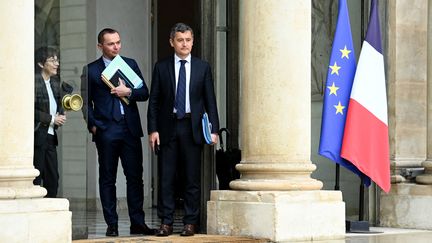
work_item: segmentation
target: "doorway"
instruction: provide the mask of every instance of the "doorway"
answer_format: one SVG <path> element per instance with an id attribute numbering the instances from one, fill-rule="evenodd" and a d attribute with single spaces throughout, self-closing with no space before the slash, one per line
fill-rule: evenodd
<path id="1" fill-rule="evenodd" d="M 194 43 L 192 51 L 192 55 L 199 57 L 200 49 L 200 15 L 199 11 L 200 5 L 200 1 L 196 0 L 184 1 L 167 0 L 162 3 L 157 1 L 152 1 L 152 8 L 153 18 L 152 29 L 153 27 L 152 36 L 153 64 L 157 62 L 157 60 L 173 55 L 173 50 L 169 43 L 170 30 L 175 23 L 182 22 L 190 26 L 194 31 Z M 158 197 L 158 166 L 156 157 L 152 157 L 152 186 L 153 184 L 152 203 L 153 207 L 157 207 Z M 182 206 L 182 188 L 181 180 L 177 179 L 176 185 L 180 185 L 176 190 L 176 195 L 177 207 Z"/>
<path id="2" fill-rule="evenodd" d="M 231 47 L 237 39 L 235 37 L 238 33 L 236 27 L 239 25 L 234 25 L 235 35 L 229 35 L 228 19 L 228 14 L 238 16 L 238 12 L 234 13 L 238 8 L 229 8 L 232 6 L 238 6 L 238 0 L 231 1 L 223 0 L 216 1 L 206 0 L 199 0 L 181 1 L 169 0 L 162 2 L 153 0 L 152 3 L 153 21 L 152 26 L 152 37 L 153 63 L 162 58 L 173 55 L 173 51 L 168 41 L 171 27 L 178 22 L 182 22 L 191 26 L 194 31 L 194 43 L 192 51 L 192 55 L 202 59 L 210 63 L 212 69 L 220 119 L 221 127 L 227 127 L 227 108 L 226 101 L 228 96 L 237 97 L 238 87 L 238 75 L 233 75 L 232 81 L 237 82 L 237 89 L 227 93 L 227 78 L 228 71 L 233 72 L 233 69 L 226 66 L 237 67 L 237 62 L 228 62 L 227 58 L 235 56 L 238 49 L 232 48 L 232 52 L 228 52 L 226 47 Z M 206 204 L 210 197 L 210 190 L 217 189 L 217 183 L 215 167 L 215 152 L 216 146 L 210 147 L 205 145 L 203 153 L 201 180 L 201 229 L 206 229 Z M 155 156 L 152 158 L 153 192 L 157 192 L 157 162 Z M 238 117 L 238 98 L 236 101 L 231 103 L 230 107 L 237 107 L 231 110 Z M 178 190 L 178 207 L 182 209 L 181 200 L 181 190 Z M 157 193 L 153 193 L 153 205 L 157 206 Z M 238 118 L 233 120 L 237 122 L 234 126 L 238 127 Z M 238 140 L 237 133 L 234 140 Z M 239 70 L 235 68 L 234 72 Z"/>

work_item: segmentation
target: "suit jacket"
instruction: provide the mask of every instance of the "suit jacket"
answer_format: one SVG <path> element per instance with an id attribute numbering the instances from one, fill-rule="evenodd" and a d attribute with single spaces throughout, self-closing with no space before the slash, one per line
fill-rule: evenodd
<path id="1" fill-rule="evenodd" d="M 35 75 L 35 95 L 34 112 L 35 110 L 34 119 L 34 145 L 39 146 L 45 144 L 48 133 L 49 124 L 50 124 L 52 117 L 50 113 L 49 98 L 45 83 L 43 77 L 39 73 Z M 63 114 L 63 109 L 61 103 L 61 99 L 60 84 L 59 80 L 54 77 L 51 77 L 50 85 L 57 105 L 57 112 Z M 59 144 L 58 143 L 56 129 L 59 127 L 55 125 L 54 127 L 55 145 Z"/>
<path id="2" fill-rule="evenodd" d="M 174 55 L 171 56 L 156 63 L 153 72 L 149 104 L 147 116 L 148 122 L 148 133 L 150 134 L 155 131 L 159 132 L 160 144 L 166 143 L 173 131 L 174 126 L 173 111 L 175 101 L 176 85 L 174 66 Z M 191 57 L 191 71 L 189 89 L 189 93 L 192 129 L 194 141 L 198 144 L 204 144 L 204 139 L 202 131 L 201 119 L 204 112 L 208 113 L 209 119 L 212 124 L 212 133 L 216 133 L 219 129 L 219 121 L 211 69 L 209 63 L 195 57 Z"/>
<path id="3" fill-rule="evenodd" d="M 99 129 L 105 130 L 108 126 L 109 122 L 113 120 L 113 106 L 118 105 L 119 99 L 110 93 L 110 88 L 101 80 L 101 74 L 105 68 L 105 64 L 101 56 L 100 58 L 84 67 L 81 79 L 81 92 L 84 102 L 82 111 L 88 126 L 89 132 L 94 125 Z M 143 132 L 138 109 L 136 101 L 146 101 L 149 96 L 147 87 L 144 81 L 142 88 L 136 89 L 132 89 L 132 93 L 129 99 L 129 105 L 122 103 L 124 108 L 126 122 L 131 133 L 137 137 L 143 137 Z M 135 60 L 122 56 L 126 63 L 137 73 L 140 78 L 144 79 L 140 70 Z"/>

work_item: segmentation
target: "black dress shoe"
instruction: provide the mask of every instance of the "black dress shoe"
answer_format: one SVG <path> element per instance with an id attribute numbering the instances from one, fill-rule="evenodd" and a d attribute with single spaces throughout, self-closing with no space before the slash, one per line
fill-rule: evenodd
<path id="1" fill-rule="evenodd" d="M 173 232 L 173 227 L 172 225 L 162 224 L 161 224 L 159 229 L 156 230 L 156 234 L 154 235 L 159 236 L 168 236 L 172 234 Z"/>
<path id="2" fill-rule="evenodd" d="M 184 225 L 184 226 L 183 230 L 180 235 L 183 236 L 193 236 L 196 232 L 196 226 L 192 224 L 188 224 Z"/>
<path id="3" fill-rule="evenodd" d="M 136 234 L 151 235 L 155 235 L 156 232 L 155 229 L 152 229 L 150 228 L 145 224 L 141 225 L 131 225 L 130 228 L 130 234 Z"/>
<path id="4" fill-rule="evenodd" d="M 116 225 L 108 225 L 106 232 L 106 236 L 108 236 L 115 237 L 119 235 L 118 230 L 118 226 Z"/>

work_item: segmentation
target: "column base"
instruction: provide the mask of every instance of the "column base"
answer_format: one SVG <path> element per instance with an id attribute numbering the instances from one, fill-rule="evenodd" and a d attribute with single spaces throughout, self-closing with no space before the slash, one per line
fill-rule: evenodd
<path id="1" fill-rule="evenodd" d="M 342 200 L 342 195 L 340 191 L 211 191 L 211 200 L 207 202 L 207 233 L 211 234 L 245 236 L 269 239 L 274 242 L 287 241 L 305 241 L 316 240 L 339 239 L 343 242 L 345 237 L 345 204 Z"/>
<path id="2" fill-rule="evenodd" d="M 431 185 L 432 185 L 432 174 L 423 174 L 416 177 L 416 182 L 420 184 Z"/>
<path id="3" fill-rule="evenodd" d="M 5 200 L 0 200 L 0 229 L 0 242 L 8 242 L 12 243 L 17 242 L 65 242 L 63 243 L 71 242 L 72 217 L 72 213 L 68 210 L 69 204 L 68 200 L 59 198 L 51 199 L 27 199 Z"/>
<path id="4" fill-rule="evenodd" d="M 421 163 L 424 168 L 425 169 L 424 174 L 418 175 L 416 178 L 416 182 L 420 184 L 432 185 L 432 162 L 431 160 L 427 160 Z"/>
<path id="5" fill-rule="evenodd" d="M 380 225 L 385 227 L 408 228 L 432 230 L 432 211 L 429 209 L 432 202 L 432 187 L 428 185 L 407 184 L 392 184 L 389 194 L 381 193 L 380 208 Z"/>

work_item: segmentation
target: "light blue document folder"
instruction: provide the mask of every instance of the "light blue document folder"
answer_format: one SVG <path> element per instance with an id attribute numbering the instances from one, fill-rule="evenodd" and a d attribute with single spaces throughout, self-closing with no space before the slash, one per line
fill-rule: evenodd
<path id="1" fill-rule="evenodd" d="M 102 73 L 102 77 L 113 82 L 112 77 L 116 75 L 120 76 L 126 83 L 130 88 L 137 89 L 142 87 L 143 85 L 143 81 L 133 70 L 124 60 L 120 55 L 117 55 L 105 69 Z"/>
<path id="2" fill-rule="evenodd" d="M 202 119 L 202 124 L 203 134 L 205 141 L 207 144 L 211 144 L 212 142 L 211 133 L 212 125 L 209 120 L 208 115 L 207 113 L 204 113 Z"/>

